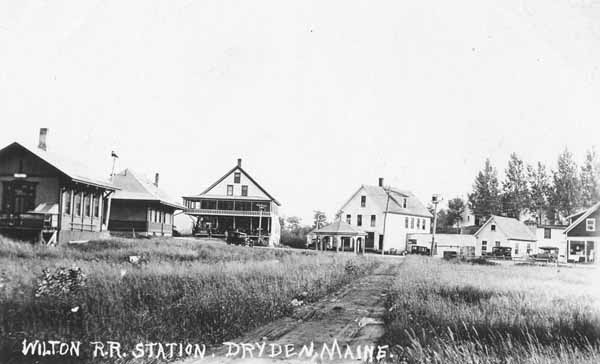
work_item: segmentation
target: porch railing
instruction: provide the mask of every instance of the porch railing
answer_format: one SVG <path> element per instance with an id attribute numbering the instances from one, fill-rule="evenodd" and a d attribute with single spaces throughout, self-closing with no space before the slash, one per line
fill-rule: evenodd
<path id="1" fill-rule="evenodd" d="M 192 209 L 188 208 L 184 210 L 186 214 L 199 215 L 207 215 L 230 216 L 240 216 L 253 217 L 257 217 L 261 216 L 261 211 L 247 211 L 239 210 L 205 209 Z M 271 216 L 269 211 L 263 211 L 262 214 L 263 217 L 267 217 Z"/>

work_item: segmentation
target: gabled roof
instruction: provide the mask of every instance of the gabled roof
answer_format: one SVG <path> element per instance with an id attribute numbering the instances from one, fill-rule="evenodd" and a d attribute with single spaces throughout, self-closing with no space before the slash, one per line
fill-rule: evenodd
<path id="1" fill-rule="evenodd" d="M 122 190 L 116 192 L 112 198 L 115 200 L 138 200 L 158 202 L 165 205 L 179 209 L 185 209 L 182 205 L 176 202 L 167 194 L 148 179 L 142 175 L 136 173 L 130 169 L 126 169 L 116 174 L 112 178 L 113 185 L 114 184 Z"/>
<path id="2" fill-rule="evenodd" d="M 18 142 L 14 142 L 0 150 L 0 155 L 14 148 L 20 148 L 32 154 L 50 165 L 64 175 L 76 182 L 99 187 L 109 190 L 114 190 L 119 189 L 112 184 L 89 170 L 87 166 L 83 164 L 52 152 L 42 150 L 38 148 L 28 147 Z"/>
<path id="3" fill-rule="evenodd" d="M 587 210 L 582 213 L 582 215 L 566 228 L 564 232 L 566 234 L 568 233 L 574 228 L 580 224 L 592 214 L 597 211 L 600 207 L 600 202 L 598 202 Z"/>
<path id="4" fill-rule="evenodd" d="M 271 195 L 257 182 L 239 165 L 236 165 L 219 179 L 209 187 L 198 195 L 189 197 L 204 197 L 216 186 L 233 173 L 239 170 L 242 173 L 253 183 L 267 196 L 276 204 L 281 207 L 281 204 Z M 239 195 L 235 197 L 240 197 Z"/>
<path id="5" fill-rule="evenodd" d="M 332 223 L 317 230 L 311 231 L 311 234 L 323 235 L 327 234 L 336 235 L 345 235 L 343 234 L 352 235 L 366 235 L 366 233 L 358 228 L 351 225 L 341 220 L 337 220 Z"/>
<path id="6" fill-rule="evenodd" d="M 496 228 L 506 235 L 507 239 L 512 240 L 536 241 L 537 239 L 533 232 L 522 222 L 517 219 L 493 215 L 488 219 L 474 235 L 477 236 L 481 233 L 486 226 L 492 223 L 492 222 L 496 224 Z"/>
<path id="7" fill-rule="evenodd" d="M 361 185 L 359 189 L 343 204 L 340 210 L 344 210 L 344 209 L 352 199 L 363 190 L 369 202 L 366 203 L 374 203 L 380 208 L 382 212 L 385 212 L 389 192 L 389 201 L 388 212 L 391 213 L 412 215 L 430 218 L 434 217 L 421 202 L 411 191 L 398 189 L 393 187 L 384 187 L 369 185 Z M 403 206 L 403 201 L 405 197 L 407 200 L 407 205 L 405 209 Z"/>

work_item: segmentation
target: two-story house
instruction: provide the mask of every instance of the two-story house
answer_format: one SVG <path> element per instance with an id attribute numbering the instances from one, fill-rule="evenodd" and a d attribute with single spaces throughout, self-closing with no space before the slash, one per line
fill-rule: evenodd
<path id="1" fill-rule="evenodd" d="M 567 260 L 571 262 L 592 263 L 597 263 L 597 251 L 596 247 L 600 245 L 600 201 L 586 210 L 578 213 L 569 217 L 570 224 L 565 230 L 567 245 Z"/>
<path id="2" fill-rule="evenodd" d="M 112 233 L 117 233 L 129 235 L 156 236 L 173 236 L 174 211 L 185 209 L 180 203 L 176 202 L 159 187 L 159 173 L 155 174 L 154 182 L 130 169 L 126 169 L 111 176 L 111 182 L 120 189 L 113 194 L 112 199 L 109 229 Z"/>
<path id="3" fill-rule="evenodd" d="M 249 234 L 250 238 L 256 240 L 260 239 L 272 246 L 279 244 L 281 228 L 279 221 L 279 202 L 242 168 L 242 160 L 238 159 L 237 164 L 223 176 L 198 195 L 183 197 L 186 214 L 193 217 L 196 221 L 193 231 L 196 235 L 210 235 L 224 238 L 227 232 L 238 231 Z"/>
<path id="4" fill-rule="evenodd" d="M 110 196 L 117 188 L 109 182 L 97 177 L 83 164 L 48 151 L 46 141 L 47 129 L 40 129 L 39 144 L 37 148 L 27 146 L 17 141 L 0 150 L 0 233 L 19 239 L 48 244 L 55 244 L 63 242 L 96 239 L 107 236 L 107 223 L 110 212 Z"/>
<path id="5" fill-rule="evenodd" d="M 522 258 L 527 256 L 536 252 L 536 237 L 534 232 L 522 222 L 517 219 L 499 216 L 491 216 L 480 228 L 474 235 L 477 240 L 477 248 L 476 255 L 485 255 L 492 252 L 494 247 L 507 247 L 512 249 L 512 256 L 518 258 Z"/>
<path id="6" fill-rule="evenodd" d="M 567 254 L 567 246 L 565 230 L 568 226 L 556 225 L 540 225 L 536 224 L 534 227 L 537 241 L 537 247 L 538 252 L 545 250 L 556 250 L 559 261 L 565 261 Z"/>
<path id="7" fill-rule="evenodd" d="M 407 249 L 407 233 L 430 232 L 432 215 L 421 201 L 410 191 L 402 190 L 393 187 L 385 186 L 383 178 L 379 178 L 378 185 L 361 185 L 357 190 L 342 206 L 339 210 L 338 215 L 344 221 L 363 230 L 367 234 L 364 242 L 366 250 L 388 251 L 393 250 L 402 251 Z"/>

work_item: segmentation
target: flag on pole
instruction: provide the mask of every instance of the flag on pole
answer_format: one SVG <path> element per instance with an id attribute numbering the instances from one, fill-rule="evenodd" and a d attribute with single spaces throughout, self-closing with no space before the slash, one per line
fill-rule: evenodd
<path id="1" fill-rule="evenodd" d="M 115 151 L 111 151 L 111 157 L 115 158 L 119 158 L 117 154 L 116 155 Z"/>

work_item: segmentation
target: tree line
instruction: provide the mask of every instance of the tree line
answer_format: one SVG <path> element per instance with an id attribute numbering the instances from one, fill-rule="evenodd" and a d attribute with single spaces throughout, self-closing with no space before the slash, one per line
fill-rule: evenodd
<path id="1" fill-rule="evenodd" d="M 555 224 L 566 223 L 566 218 L 579 210 L 587 208 L 600 201 L 600 160 L 594 148 L 587 151 L 581 167 L 576 163 L 571 152 L 565 148 L 558 156 L 556 167 L 550 169 L 541 162 L 527 164 L 515 153 L 511 153 L 502 181 L 499 180 L 497 170 L 487 158 L 484 167 L 477 175 L 474 182 L 472 191 L 468 196 L 468 207 L 475 216 L 485 219 L 492 215 L 499 215 L 521 219 L 529 219 L 539 223 Z"/>

